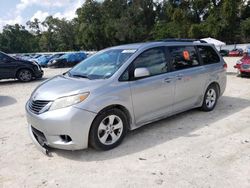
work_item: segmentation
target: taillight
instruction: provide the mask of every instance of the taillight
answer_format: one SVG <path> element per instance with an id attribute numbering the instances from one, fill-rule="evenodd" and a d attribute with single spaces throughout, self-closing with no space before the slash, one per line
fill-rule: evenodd
<path id="1" fill-rule="evenodd" d="M 224 70 L 225 69 L 226 70 L 228 66 L 227 65 L 225 62 L 223 65 Z"/>

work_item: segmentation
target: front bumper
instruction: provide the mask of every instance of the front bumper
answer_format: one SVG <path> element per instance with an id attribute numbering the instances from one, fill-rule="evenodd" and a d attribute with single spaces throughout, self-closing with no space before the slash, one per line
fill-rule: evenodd
<path id="1" fill-rule="evenodd" d="M 245 68 L 246 65 L 237 64 L 233 67 L 237 69 L 238 69 L 239 72 L 244 73 L 250 73 L 250 65 L 249 65 L 246 67 Z"/>
<path id="2" fill-rule="evenodd" d="M 37 115 L 33 113 L 29 110 L 28 103 L 26 105 L 26 112 L 27 120 L 29 127 L 29 132 L 33 141 L 37 145 L 41 145 L 42 147 L 47 146 L 54 148 L 69 150 L 75 150 L 84 149 L 88 147 L 88 141 L 89 131 L 92 123 L 96 115 L 96 114 L 91 112 L 73 107 L 69 107 L 52 111 L 48 111 L 44 113 Z M 69 140 L 65 140 L 65 135 L 71 139 Z"/>
<path id="3" fill-rule="evenodd" d="M 35 70 L 34 73 L 35 78 L 42 78 L 44 74 L 44 71 L 42 70 Z"/>
<path id="4" fill-rule="evenodd" d="M 242 69 L 241 67 L 240 72 L 243 73 L 250 73 L 250 69 Z"/>

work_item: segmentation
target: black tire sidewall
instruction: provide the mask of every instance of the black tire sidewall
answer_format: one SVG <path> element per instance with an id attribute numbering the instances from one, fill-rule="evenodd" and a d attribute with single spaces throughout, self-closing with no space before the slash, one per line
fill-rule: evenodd
<path id="1" fill-rule="evenodd" d="M 124 138 L 127 132 L 128 128 L 128 121 L 126 116 L 124 112 L 118 109 L 110 109 L 108 110 L 103 112 L 97 115 L 97 116 L 94 120 L 91 126 L 89 137 L 89 141 L 91 146 L 96 149 L 99 150 L 109 150 L 114 148 L 120 144 Z M 121 119 L 123 123 L 123 130 L 122 134 L 118 140 L 114 143 L 110 145 L 105 145 L 101 143 L 98 137 L 98 128 L 102 120 L 108 116 L 110 115 L 115 115 L 121 118 Z"/>
<path id="2" fill-rule="evenodd" d="M 208 87 L 205 93 L 202 106 L 202 110 L 205 111 L 212 111 L 215 107 L 217 103 L 218 97 L 219 94 L 218 89 L 215 85 L 212 85 Z M 214 89 L 214 90 L 216 94 L 216 99 L 214 104 L 212 108 L 208 108 L 206 104 L 206 102 L 207 94 L 210 89 Z"/>

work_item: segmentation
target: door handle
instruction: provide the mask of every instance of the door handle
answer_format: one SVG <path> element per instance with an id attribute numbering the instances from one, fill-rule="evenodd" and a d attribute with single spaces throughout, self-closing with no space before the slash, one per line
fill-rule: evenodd
<path id="1" fill-rule="evenodd" d="M 180 74 L 175 77 L 179 80 L 182 80 L 183 76 L 183 74 Z"/>
<path id="2" fill-rule="evenodd" d="M 171 82 L 173 78 L 171 77 L 167 77 L 169 78 L 166 78 L 165 77 L 164 82 L 169 83 Z"/>

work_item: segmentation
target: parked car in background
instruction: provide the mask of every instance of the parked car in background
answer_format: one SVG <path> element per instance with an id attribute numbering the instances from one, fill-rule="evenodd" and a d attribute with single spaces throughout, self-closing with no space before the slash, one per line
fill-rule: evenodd
<path id="1" fill-rule="evenodd" d="M 246 51 L 250 57 L 250 46 L 247 46 L 246 49 Z"/>
<path id="2" fill-rule="evenodd" d="M 250 56 L 247 52 L 243 55 L 242 59 L 239 60 L 234 67 L 234 68 L 238 69 L 238 73 L 240 76 L 244 76 L 246 75 L 250 76 Z"/>
<path id="3" fill-rule="evenodd" d="M 234 49 L 229 52 L 229 56 L 233 57 L 242 56 L 243 54 L 243 49 L 239 48 L 236 48 Z"/>
<path id="4" fill-rule="evenodd" d="M 50 67 L 58 68 L 63 67 L 72 67 L 77 64 L 83 60 L 87 58 L 87 57 L 86 53 L 82 52 L 78 52 L 74 53 L 67 53 L 56 59 L 49 61 L 49 62 L 47 66 Z"/>
<path id="5" fill-rule="evenodd" d="M 226 86 L 226 64 L 213 45 L 193 42 L 175 42 L 151 42 L 136 44 L 131 44 L 113 47 L 101 51 L 81 62 L 66 73 L 55 77 L 42 84 L 35 89 L 26 105 L 26 112 L 30 135 L 36 145 L 45 152 L 47 146 L 61 149 L 74 150 L 87 148 L 89 145 L 100 150 L 108 150 L 120 145 L 128 130 L 133 130 L 147 124 L 193 108 L 200 108 L 204 111 L 212 111 L 215 107 L 219 98 L 225 90 Z"/>
<path id="6" fill-rule="evenodd" d="M 46 56 L 47 55 L 37 54 L 35 55 L 31 55 L 29 59 L 27 60 L 34 62 L 34 61 L 37 62 L 39 58 L 42 58 Z"/>
<path id="7" fill-rule="evenodd" d="M 17 59 L 27 60 L 31 59 L 32 56 L 27 54 L 23 54 L 25 55 L 19 55 L 19 58 Z"/>
<path id="8" fill-rule="evenodd" d="M 228 56 L 229 54 L 229 50 L 223 49 L 218 52 L 222 55 L 220 56 Z"/>
<path id="9" fill-rule="evenodd" d="M 59 54 L 49 55 L 43 55 L 41 56 L 37 59 L 36 60 L 37 63 L 43 67 L 47 67 L 47 65 L 49 62 L 50 61 L 58 58 L 62 56 L 63 55 L 65 54 L 63 53 L 57 53 Z"/>
<path id="10" fill-rule="evenodd" d="M 35 55 L 31 55 L 32 60 L 33 59 L 36 59 L 40 57 L 41 56 L 43 55 L 39 54 L 33 54 Z"/>
<path id="11" fill-rule="evenodd" d="M 43 74 L 43 72 L 41 68 L 37 63 L 24 60 L 16 59 L 2 52 L 0 52 L 0 79 L 13 79 L 17 78 L 19 80 L 23 82 L 27 82 L 32 80 L 33 79 L 37 79 L 42 78 Z"/>

